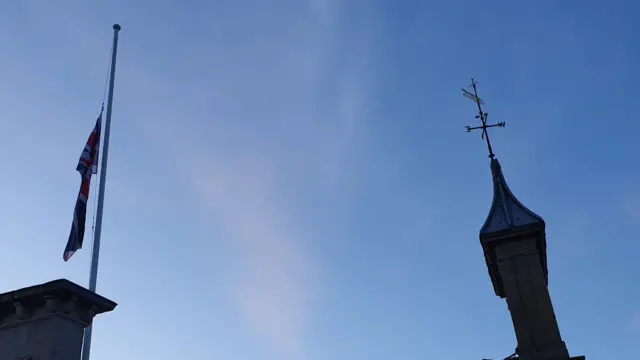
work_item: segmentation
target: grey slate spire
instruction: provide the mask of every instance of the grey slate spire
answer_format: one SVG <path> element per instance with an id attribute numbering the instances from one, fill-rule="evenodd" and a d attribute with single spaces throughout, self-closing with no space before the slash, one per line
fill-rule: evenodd
<path id="1" fill-rule="evenodd" d="M 489 214 L 480 232 L 481 235 L 495 233 L 524 226 L 529 226 L 540 223 L 544 227 L 544 220 L 526 207 L 515 197 L 508 187 L 499 162 L 496 158 L 491 159 L 491 170 L 493 178 L 493 200 Z"/>

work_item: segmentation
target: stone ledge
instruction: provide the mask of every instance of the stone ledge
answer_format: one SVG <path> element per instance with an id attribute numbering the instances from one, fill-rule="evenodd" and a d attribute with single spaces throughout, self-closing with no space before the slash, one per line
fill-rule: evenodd
<path id="1" fill-rule="evenodd" d="M 58 279 L 50 282 L 0 294 L 0 326 L 21 321 L 27 320 L 33 316 L 41 316 L 43 312 L 64 314 L 76 320 L 88 325 L 95 315 L 111 311 L 116 307 L 116 303 L 84 288 L 66 279 Z"/>

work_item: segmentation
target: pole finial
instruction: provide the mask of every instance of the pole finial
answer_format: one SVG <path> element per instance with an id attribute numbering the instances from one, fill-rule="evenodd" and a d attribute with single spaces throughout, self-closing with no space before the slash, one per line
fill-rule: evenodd
<path id="1" fill-rule="evenodd" d="M 114 24 L 113 27 L 114 30 L 119 31 L 121 30 L 121 26 L 118 24 Z"/>
<path id="2" fill-rule="evenodd" d="M 485 103 L 478 95 L 477 90 L 477 86 L 475 86 L 479 83 L 472 78 L 470 88 L 474 89 L 472 93 L 468 91 L 463 88 L 463 96 L 468 98 L 472 100 L 477 104 L 478 110 L 478 115 L 475 116 L 475 118 L 480 119 L 483 125 L 474 127 L 468 126 L 465 127 L 467 132 L 478 129 L 482 129 L 482 133 L 481 138 L 486 141 L 489 153 L 489 158 L 494 159 L 495 155 L 492 149 L 487 129 L 491 127 L 505 127 L 505 122 L 499 122 L 495 124 L 487 125 L 488 113 L 484 112 L 483 111 L 481 106 Z"/>

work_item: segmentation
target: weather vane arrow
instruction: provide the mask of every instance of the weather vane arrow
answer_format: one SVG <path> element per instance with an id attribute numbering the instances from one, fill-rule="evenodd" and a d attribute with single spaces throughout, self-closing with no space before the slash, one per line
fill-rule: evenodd
<path id="1" fill-rule="evenodd" d="M 463 88 L 462 87 L 463 96 L 472 100 L 477 104 L 478 110 L 478 114 L 474 117 L 481 120 L 482 125 L 473 127 L 471 126 L 465 126 L 466 131 L 470 132 L 474 130 L 482 129 L 481 138 L 486 141 L 489 153 L 489 158 L 493 159 L 495 156 L 492 149 L 487 129 L 493 127 L 505 127 L 506 122 L 499 122 L 495 124 L 487 125 L 488 113 L 482 111 L 482 105 L 484 105 L 484 101 L 478 96 L 477 89 L 477 82 L 472 78 L 470 87 L 473 89 L 473 93 L 470 92 Z"/>

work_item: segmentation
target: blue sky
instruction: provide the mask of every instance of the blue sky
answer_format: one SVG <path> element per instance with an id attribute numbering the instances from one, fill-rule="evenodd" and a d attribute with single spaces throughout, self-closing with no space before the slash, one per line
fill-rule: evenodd
<path id="1" fill-rule="evenodd" d="M 631 1 L 464 1 L 448 2 L 359 0 L 115 1 L 21 1 L 0 3 L 0 160 L 4 166 L 0 182 L 1 215 L 0 288 L 4 291 L 64 277 L 87 286 L 91 246 L 87 245 L 66 264 L 61 260 L 80 179 L 74 166 L 100 109 L 114 22 L 122 24 L 117 74 L 98 292 L 120 303 L 116 311 L 96 318 L 92 351 L 93 360 L 155 358 L 286 360 L 480 359 L 508 356 L 516 344 L 506 304 L 493 294 L 477 235 L 491 204 L 490 169 L 480 134 L 465 134 L 463 126 L 474 124 L 474 104 L 459 93 L 476 76 L 491 119 L 507 122 L 507 128 L 494 131 L 491 137 L 509 184 L 518 198 L 547 221 L 550 289 L 562 334 L 572 354 L 595 359 L 630 358 L 640 334 L 640 304 L 637 226 L 640 222 L 640 183 L 637 105 L 640 54 L 635 23 L 640 6 Z"/>

